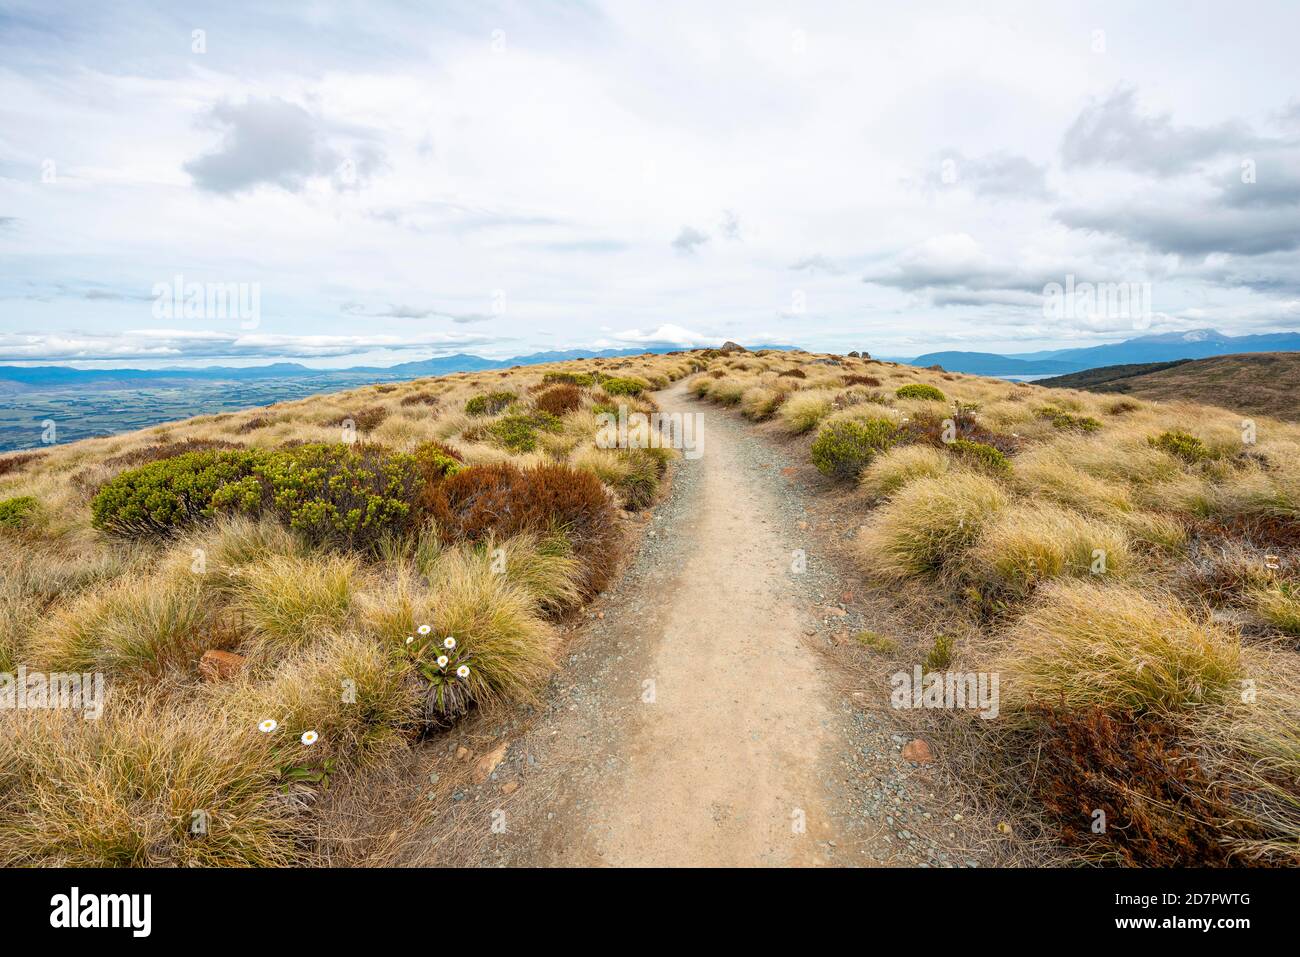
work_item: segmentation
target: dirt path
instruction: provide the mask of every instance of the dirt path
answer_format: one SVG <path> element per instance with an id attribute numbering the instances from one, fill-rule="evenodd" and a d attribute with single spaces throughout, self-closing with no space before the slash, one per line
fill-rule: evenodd
<path id="1" fill-rule="evenodd" d="M 703 455 L 678 464 L 671 493 L 655 510 L 641 547 L 625 575 L 574 636 L 544 704 L 508 742 L 451 742 L 444 760 L 470 762 L 495 751 L 480 768 L 491 776 L 453 794 L 457 818 L 489 828 L 466 859 L 430 842 L 411 862 L 528 865 L 699 866 L 794 866 L 896 864 L 975 865 L 976 854 L 954 846 L 951 819 L 927 773 L 898 757 L 904 739 L 877 707 L 885 693 L 857 691 L 827 654 L 826 629 L 847 613 L 836 600 L 840 583 L 822 567 L 803 503 L 783 475 L 779 455 L 736 418 L 691 399 L 681 383 L 657 396 L 663 411 L 705 415 Z"/>

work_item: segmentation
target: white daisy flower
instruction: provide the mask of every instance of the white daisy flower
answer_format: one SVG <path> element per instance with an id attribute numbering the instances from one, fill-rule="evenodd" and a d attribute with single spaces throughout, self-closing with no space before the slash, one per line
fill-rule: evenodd
<path id="1" fill-rule="evenodd" d="M 315 744 L 319 737 L 317 732 L 313 730 L 310 730 L 303 733 L 301 737 L 302 744 L 310 746 Z"/>
<path id="2" fill-rule="evenodd" d="M 274 719 L 265 719 L 258 724 L 258 729 L 263 733 L 269 733 L 275 731 L 278 726 L 278 722 Z"/>
<path id="3" fill-rule="evenodd" d="M 470 673 L 470 668 L 466 665 L 462 665 L 457 668 L 456 674 L 463 679 L 468 677 Z"/>
<path id="4" fill-rule="evenodd" d="M 449 661 L 448 657 L 444 655 L 437 657 L 437 663 L 440 668 L 444 668 L 448 665 Z"/>
<path id="5" fill-rule="evenodd" d="M 420 635 L 428 635 L 432 630 L 430 625 L 424 624 L 417 629 Z"/>
<path id="6" fill-rule="evenodd" d="M 444 647 L 449 650 L 456 648 L 456 641 L 454 637 L 448 636 L 443 643 Z"/>

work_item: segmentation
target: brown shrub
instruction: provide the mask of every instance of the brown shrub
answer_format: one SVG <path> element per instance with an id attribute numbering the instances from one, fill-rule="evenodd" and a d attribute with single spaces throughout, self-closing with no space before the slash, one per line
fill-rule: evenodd
<path id="1" fill-rule="evenodd" d="M 275 424 L 276 420 L 271 417 L 263 415 L 258 415 L 249 419 L 242 423 L 236 428 L 236 432 L 240 434 L 246 434 L 253 431 L 268 427 Z"/>
<path id="2" fill-rule="evenodd" d="M 972 415 L 957 413 L 947 419 L 923 410 L 914 415 L 902 427 L 901 431 L 911 441 L 942 447 L 948 446 L 943 440 L 947 420 L 954 424 L 955 439 L 979 443 L 991 446 L 1006 455 L 1015 454 L 1021 447 L 1021 441 L 1012 436 L 993 432 L 978 423 Z"/>
<path id="3" fill-rule="evenodd" d="M 17 470 L 29 463 L 43 457 L 45 453 L 39 452 L 21 453 L 0 457 L 0 475 L 4 475 Z"/>
<path id="4" fill-rule="evenodd" d="M 881 380 L 875 376 L 865 375 L 851 374 L 842 377 L 842 381 L 845 386 L 861 385 L 871 387 L 878 387 L 882 385 Z"/>
<path id="5" fill-rule="evenodd" d="M 788 377 L 800 379 L 807 379 L 806 373 L 802 369 L 796 368 L 780 371 L 777 377 Z"/>
<path id="6" fill-rule="evenodd" d="M 559 385 L 537 396 L 534 404 L 538 410 L 558 417 L 579 408 L 581 404 L 582 394 L 580 389 L 572 385 Z"/>
<path id="7" fill-rule="evenodd" d="M 454 541 L 476 542 L 494 534 L 498 540 L 526 531 L 544 534 L 555 530 L 563 533 L 584 565 L 583 593 L 591 595 L 604 588 L 615 566 L 620 535 L 614 506 L 599 479 L 590 472 L 549 464 L 524 469 L 505 463 L 468 468 L 431 487 L 426 507 L 442 535 Z"/>
<path id="8" fill-rule="evenodd" d="M 1274 548 L 1285 549 L 1300 548 L 1300 520 L 1287 516 L 1263 514 L 1234 516 L 1230 518 L 1199 522 L 1195 530 L 1207 538 L 1220 538 L 1239 541 L 1261 548 Z"/>
<path id="9" fill-rule="evenodd" d="M 708 373 L 710 377 L 715 379 L 719 379 L 723 378 L 727 373 L 723 370 L 712 370 Z"/>
<path id="10" fill-rule="evenodd" d="M 179 442 L 167 442 L 139 448 L 104 460 L 102 464 L 109 467 L 132 467 L 190 452 L 244 448 L 243 444 L 221 440 L 189 439 Z"/>
<path id="11" fill-rule="evenodd" d="M 1264 835 L 1212 791 L 1211 782 L 1194 755 L 1181 747 L 1174 727 L 1147 716 L 1102 711 L 1072 712 L 1039 707 L 1040 735 L 1036 750 L 1038 758 L 1032 786 L 1043 806 L 1059 826 L 1062 841 L 1092 857 L 1128 866 L 1151 867 L 1188 866 L 1242 866 L 1250 861 L 1233 856 L 1232 840 L 1260 839 Z M 1105 828 L 1100 834 L 1093 831 L 1095 811 L 1105 812 Z"/>
<path id="12" fill-rule="evenodd" d="M 388 416 L 388 408 L 381 406 L 370 406 L 351 413 L 345 414 L 336 424 L 344 426 L 350 419 L 358 432 L 369 432 L 376 428 Z"/>
<path id="13" fill-rule="evenodd" d="M 435 406 L 439 403 L 439 398 L 435 393 L 420 391 L 405 395 L 400 401 L 400 405 L 404 407 L 409 407 L 417 405 L 422 405 L 430 407 Z"/>

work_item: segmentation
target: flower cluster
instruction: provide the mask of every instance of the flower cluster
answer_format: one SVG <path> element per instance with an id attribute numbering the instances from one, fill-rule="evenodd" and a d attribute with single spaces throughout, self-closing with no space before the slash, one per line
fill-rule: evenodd
<path id="1" fill-rule="evenodd" d="M 427 625 L 420 625 L 415 634 L 406 639 L 407 651 L 416 669 L 429 684 L 428 701 L 430 717 L 436 719 L 450 718 L 464 712 L 468 707 L 470 696 L 466 683 L 471 676 L 470 657 L 459 645 L 454 636 L 446 636 L 440 640 L 432 634 L 432 627 Z"/>

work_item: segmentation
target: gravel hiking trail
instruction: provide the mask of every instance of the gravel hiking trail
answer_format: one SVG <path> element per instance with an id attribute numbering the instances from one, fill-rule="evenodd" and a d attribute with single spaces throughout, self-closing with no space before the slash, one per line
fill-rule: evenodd
<path id="1" fill-rule="evenodd" d="M 540 705 L 503 731 L 448 742 L 444 766 L 478 767 L 478 779 L 459 788 L 445 807 L 478 833 L 489 819 L 497 826 L 454 853 L 430 834 L 409 863 L 535 866 L 678 866 L 975 865 L 977 852 L 952 846 L 951 806 L 945 809 L 927 772 L 900 759 L 901 738 L 880 708 L 862 707 L 863 693 L 826 652 L 825 628 L 828 593 L 838 595 L 843 582 L 822 568 L 800 495 L 776 451 L 737 417 L 692 399 L 683 381 L 655 396 L 663 411 L 704 415 L 702 455 L 676 463 L 669 494 L 647 515 L 640 543 L 622 577 L 566 638 L 561 664 Z M 796 550 L 806 550 L 807 570 L 796 561 Z M 870 698 L 887 697 L 883 685 Z"/>

